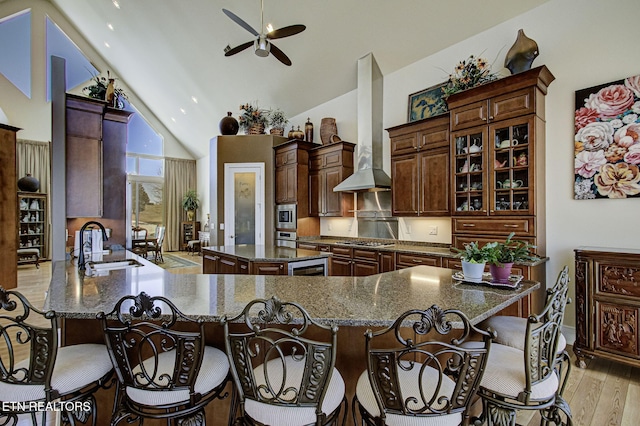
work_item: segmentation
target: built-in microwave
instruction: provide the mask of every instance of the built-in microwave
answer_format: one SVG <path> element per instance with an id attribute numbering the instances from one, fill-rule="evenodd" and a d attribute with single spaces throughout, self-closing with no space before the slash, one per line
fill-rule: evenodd
<path id="1" fill-rule="evenodd" d="M 296 204 L 285 204 L 281 205 L 276 205 L 276 229 L 296 229 Z"/>

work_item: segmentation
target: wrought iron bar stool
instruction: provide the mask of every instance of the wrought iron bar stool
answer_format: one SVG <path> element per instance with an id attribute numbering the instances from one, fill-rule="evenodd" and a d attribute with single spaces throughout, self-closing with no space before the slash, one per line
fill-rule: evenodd
<path id="1" fill-rule="evenodd" d="M 354 424 L 377 426 L 386 425 L 403 426 L 446 425 L 457 426 L 465 423 L 469 417 L 467 412 L 483 374 L 494 335 L 473 326 L 462 312 L 453 309 L 443 310 L 435 305 L 425 310 L 410 310 L 400 315 L 390 327 L 376 332 L 369 330 L 365 333 L 366 343 L 367 369 L 359 377 L 352 405 Z M 472 337 L 476 339 L 470 347 L 463 346 Z M 359 412 L 362 422 L 358 423 L 356 412 Z"/>
<path id="2" fill-rule="evenodd" d="M 341 416 L 343 426 L 346 420 L 345 382 L 335 366 L 337 334 L 338 327 L 316 323 L 298 303 L 283 302 L 274 297 L 269 299 L 257 299 L 248 303 L 240 314 L 232 318 L 224 317 L 221 321 L 224 327 L 225 343 L 235 385 L 233 412 L 239 412 L 235 424 L 292 426 L 339 424 Z"/>
<path id="3" fill-rule="evenodd" d="M 518 349 L 524 352 L 525 340 L 525 336 L 527 327 L 528 319 L 519 317 L 509 316 L 495 316 L 483 321 L 479 327 L 485 329 L 490 328 L 498 333 L 494 343 L 510 346 Z M 560 382 L 557 393 L 556 400 L 556 405 L 561 406 L 566 404 L 562 396 L 564 392 L 571 369 L 571 363 L 569 354 L 566 348 L 567 344 L 566 338 L 560 330 L 558 337 L 558 346 L 556 352 L 556 369 Z M 562 299 L 553 299 L 554 294 L 566 292 L 570 281 L 568 266 L 564 266 L 560 272 L 553 287 L 546 290 L 545 306 L 552 300 L 558 304 L 562 303 Z M 557 407 L 552 407 L 547 414 L 548 419 L 543 416 L 543 423 L 547 423 L 551 418 L 555 418 L 559 415 Z M 554 310 L 558 311 L 562 306 L 556 306 Z M 566 304 L 572 303 L 570 299 L 567 299 Z"/>
<path id="4" fill-rule="evenodd" d="M 101 321 L 108 350 L 118 381 L 111 424 L 115 425 L 123 419 L 128 423 L 146 418 L 173 421 L 177 424 L 205 424 L 204 407 L 215 398 L 223 398 L 229 395 L 223 390 L 230 379 L 228 361 L 224 351 L 204 344 L 204 321 L 187 318 L 169 299 L 160 296 L 152 297 L 143 292 L 136 296 L 130 295 L 121 298 L 110 313 L 98 313 L 97 318 Z"/>
<path id="5" fill-rule="evenodd" d="M 496 343 L 492 345 L 486 369 L 478 391 L 483 401 L 483 414 L 476 424 L 482 424 L 486 421 L 489 426 L 498 425 L 515 425 L 516 410 L 539 410 L 542 417 L 541 424 L 550 423 L 572 425 L 571 410 L 560 394 L 562 390 L 561 377 L 556 366 L 562 357 L 558 350 L 561 335 L 560 331 L 568 298 L 568 284 L 567 267 L 560 274 L 558 282 L 549 293 L 545 307 L 539 315 L 531 315 L 526 321 L 522 349 Z"/>
<path id="6" fill-rule="evenodd" d="M 0 286 L 0 402 L 2 406 L 0 413 L 0 425 L 17 424 L 19 420 L 28 419 L 34 424 L 44 424 L 51 419 L 49 415 L 54 411 L 61 411 L 61 423 L 68 424 L 83 423 L 96 424 L 97 410 L 93 393 L 108 382 L 113 373 L 106 346 L 101 344 L 81 344 L 62 347 L 58 347 L 58 321 L 55 311 L 43 312 L 33 307 L 24 295 L 14 290 L 6 290 Z"/>

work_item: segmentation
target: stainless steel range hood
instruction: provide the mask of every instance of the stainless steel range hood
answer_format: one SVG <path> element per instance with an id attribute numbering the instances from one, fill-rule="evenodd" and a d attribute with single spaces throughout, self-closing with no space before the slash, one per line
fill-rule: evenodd
<path id="1" fill-rule="evenodd" d="M 371 52 L 358 60 L 357 67 L 357 151 L 357 167 L 356 171 L 333 189 L 334 192 L 357 192 L 390 190 L 391 184 L 391 179 L 384 171 L 382 167 L 382 154 L 383 148 L 382 144 L 383 128 L 382 122 L 383 104 L 383 76 Z"/>

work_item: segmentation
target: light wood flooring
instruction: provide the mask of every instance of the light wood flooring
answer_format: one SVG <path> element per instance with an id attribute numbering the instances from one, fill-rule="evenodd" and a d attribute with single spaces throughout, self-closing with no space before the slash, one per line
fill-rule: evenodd
<path id="1" fill-rule="evenodd" d="M 614 425 L 635 426 L 640 425 L 640 368 L 628 366 L 599 359 L 589 360 L 587 369 L 572 367 L 564 398 L 569 402 L 573 416 L 574 426 L 591 426 Z M 42 262 L 39 270 L 32 265 L 18 266 L 18 289 L 39 309 L 43 305 L 45 292 L 48 287 L 51 273 L 51 262 Z M 539 415 L 534 412 L 520 412 L 517 421 L 520 425 L 531 426 L 539 424 Z M 201 273 L 201 266 L 170 269 L 171 273 Z M 171 252 L 174 254 L 201 263 L 203 257 L 190 255 L 185 252 Z"/>

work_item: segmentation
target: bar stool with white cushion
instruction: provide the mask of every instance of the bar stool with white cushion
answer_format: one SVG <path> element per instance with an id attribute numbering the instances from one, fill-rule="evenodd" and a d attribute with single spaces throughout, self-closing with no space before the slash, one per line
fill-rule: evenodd
<path id="1" fill-rule="evenodd" d="M 204 344 L 204 321 L 192 319 L 186 316 L 167 298 L 160 296 L 151 297 L 143 292 L 136 296 L 130 295 L 121 298 L 110 313 L 98 313 L 97 318 L 101 321 L 107 346 L 118 380 L 112 425 L 124 419 L 129 422 L 139 418 L 176 420 L 178 424 L 204 424 L 204 407 L 215 398 L 225 398 L 224 388 L 230 379 L 228 361 L 224 351 Z"/>
<path id="2" fill-rule="evenodd" d="M 58 348 L 58 323 L 56 313 L 52 311 L 43 312 L 33 307 L 22 293 L 0 287 L 0 399 L 3 409 L 0 413 L 0 424 L 13 424 L 23 419 L 29 419 L 32 424 L 45 424 L 53 414 L 52 410 L 39 411 L 39 406 L 50 403 L 61 409 L 63 423 L 79 422 L 96 425 L 97 409 L 93 394 L 111 378 L 113 372 L 107 349 L 104 344 L 80 344 Z M 19 360 L 22 354 L 26 359 Z"/>
<path id="3" fill-rule="evenodd" d="M 364 425 L 411 426 L 458 426 L 467 422 L 469 416 L 467 412 L 482 377 L 493 337 L 491 333 L 474 327 L 462 312 L 453 309 L 443 310 L 435 305 L 426 310 L 411 310 L 404 313 L 389 327 L 374 333 L 370 329 L 365 333 L 366 343 L 367 369 L 360 375 L 352 405 L 352 409 L 355 425 L 358 411 Z M 472 335 L 480 340 L 466 347 L 462 344 L 468 342 Z"/>
<path id="4" fill-rule="evenodd" d="M 223 318 L 226 348 L 235 384 L 234 412 L 238 411 L 237 424 L 292 426 L 338 424 L 341 416 L 343 425 L 346 418 L 345 382 L 335 366 L 337 331 L 337 326 L 321 324 L 313 320 L 301 306 L 292 302 L 283 302 L 273 297 L 269 299 L 257 299 L 248 303 L 240 314 L 232 318 Z"/>
<path id="5" fill-rule="evenodd" d="M 497 343 L 492 345 L 484 375 L 478 391 L 483 401 L 483 412 L 481 421 L 486 421 L 490 425 L 515 425 L 516 410 L 539 410 L 542 417 L 542 424 L 549 422 L 571 425 L 572 421 L 570 408 L 559 393 L 560 381 L 556 368 L 559 359 L 557 354 L 560 338 L 560 330 L 568 297 L 568 285 L 561 285 L 548 297 L 546 305 L 541 314 L 530 316 L 526 321 L 523 349 Z"/>

